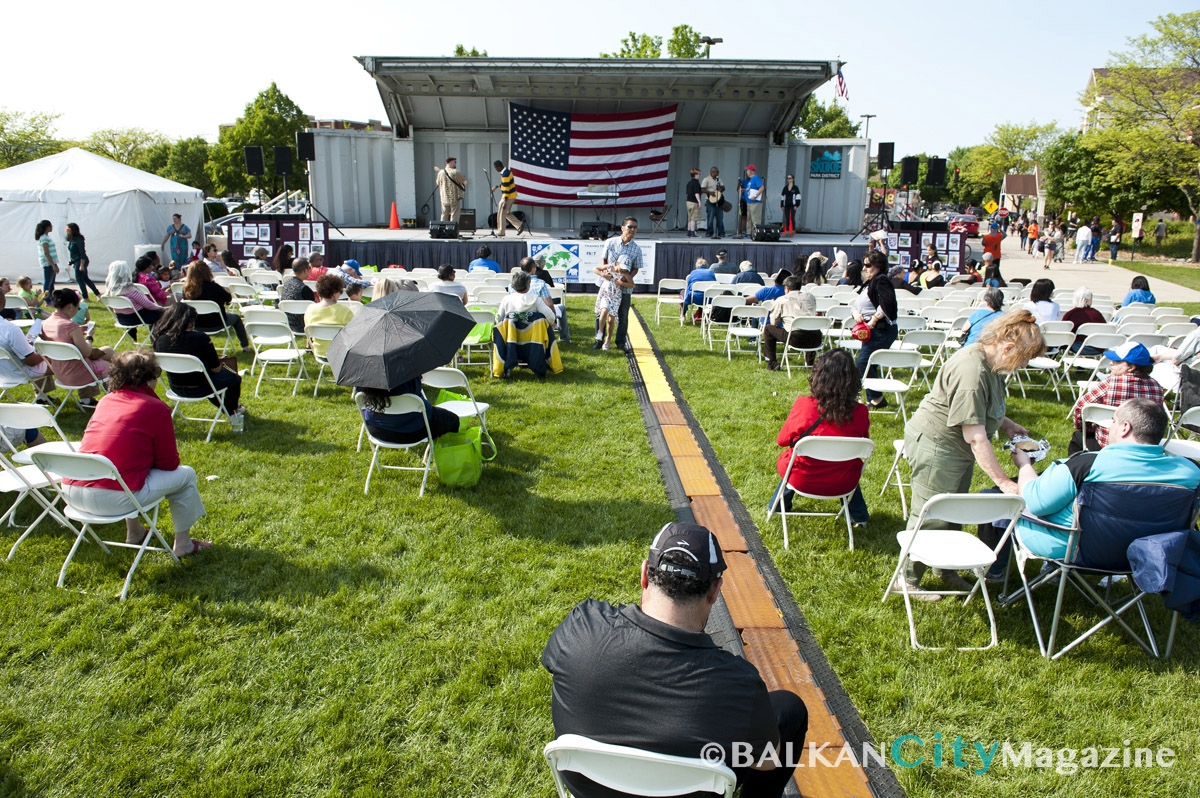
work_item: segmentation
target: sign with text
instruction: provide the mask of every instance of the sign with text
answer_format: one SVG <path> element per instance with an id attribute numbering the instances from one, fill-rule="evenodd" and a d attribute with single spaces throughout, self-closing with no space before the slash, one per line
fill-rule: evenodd
<path id="1" fill-rule="evenodd" d="M 566 283 L 588 283 L 599 286 L 602 280 L 593 270 L 601 265 L 604 250 L 607 242 L 591 240 L 563 240 L 537 241 L 527 240 L 529 257 L 545 256 L 545 268 L 566 268 Z M 634 241 L 642 251 L 643 266 L 634 277 L 635 284 L 654 285 L 656 242 Z"/>
<path id="2" fill-rule="evenodd" d="M 813 146 L 810 151 L 811 152 L 809 179 L 838 179 L 842 178 L 843 156 L 843 147 L 825 147 Z"/>

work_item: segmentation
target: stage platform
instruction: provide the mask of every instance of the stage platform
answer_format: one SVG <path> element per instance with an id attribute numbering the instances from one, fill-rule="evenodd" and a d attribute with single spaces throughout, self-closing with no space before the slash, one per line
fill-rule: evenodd
<path id="1" fill-rule="evenodd" d="M 482 229 L 456 240 L 430 239 L 428 229 L 344 228 L 340 231 L 330 228 L 327 258 L 329 264 L 335 265 L 352 258 L 363 264 L 383 268 L 394 264 L 409 267 L 434 267 L 447 262 L 457 269 L 465 269 L 483 243 L 492 250 L 492 256 L 506 271 L 528 253 L 528 242 L 565 242 L 578 240 L 576 230 L 535 231 L 518 237 L 512 230 L 504 239 Z M 816 251 L 832 259 L 834 248 L 843 249 L 851 260 L 863 257 L 868 249 L 863 235 L 852 241 L 852 235 L 808 233 L 795 234 L 777 242 L 758 242 L 727 236 L 721 239 L 697 238 L 687 238 L 685 231 L 672 231 L 650 235 L 642 228 L 636 240 L 655 243 L 655 279 L 685 277 L 699 256 L 714 262 L 717 249 L 727 249 L 729 261 L 750 260 L 758 271 L 770 274 L 784 268 L 793 270 L 796 258 L 805 259 Z"/>

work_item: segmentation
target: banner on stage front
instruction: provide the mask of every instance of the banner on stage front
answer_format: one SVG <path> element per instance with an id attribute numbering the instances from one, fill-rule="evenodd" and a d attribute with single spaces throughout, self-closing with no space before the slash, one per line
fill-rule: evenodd
<path id="1" fill-rule="evenodd" d="M 600 266 L 606 242 L 591 240 L 563 240 L 537 241 L 527 240 L 528 253 L 530 257 L 545 256 L 545 268 L 566 268 L 566 283 L 588 283 L 599 286 L 601 279 L 592 270 Z M 656 242 L 635 241 L 642 251 L 643 266 L 634 277 L 635 284 L 654 285 Z"/>

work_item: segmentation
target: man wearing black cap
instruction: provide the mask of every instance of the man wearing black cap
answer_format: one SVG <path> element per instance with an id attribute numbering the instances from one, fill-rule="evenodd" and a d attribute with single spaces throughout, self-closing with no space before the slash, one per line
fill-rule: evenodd
<path id="1" fill-rule="evenodd" d="M 770 745 L 783 767 L 767 760 L 757 768 L 734 768 L 745 796 L 781 796 L 799 754 L 807 728 L 807 710 L 800 698 L 789 691 L 768 692 L 753 664 L 716 646 L 704 629 L 719 594 L 726 566 L 718 541 L 704 526 L 676 521 L 665 525 L 655 538 L 641 570 L 642 597 L 640 605 L 617 605 L 592 599 L 581 602 L 554 631 L 542 655 L 542 663 L 553 676 L 552 712 L 556 735 L 579 734 L 601 742 L 685 757 L 698 757 L 708 742 L 721 745 L 731 766 L 736 742 L 748 745 L 752 761 L 758 761 Z M 620 796 L 574 772 L 563 773 L 572 794 L 581 798 Z"/>
<path id="2" fill-rule="evenodd" d="M 721 249 L 716 252 L 716 260 L 712 265 L 712 269 L 715 274 L 734 275 L 738 274 L 738 267 L 728 260 L 728 254 L 725 249 Z"/>

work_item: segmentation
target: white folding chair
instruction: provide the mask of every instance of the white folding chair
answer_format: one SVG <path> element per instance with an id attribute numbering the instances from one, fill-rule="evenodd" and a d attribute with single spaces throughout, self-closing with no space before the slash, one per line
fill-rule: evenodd
<path id="1" fill-rule="evenodd" d="M 706 323 L 705 328 L 707 341 L 712 350 L 714 342 L 714 328 L 721 327 L 729 327 L 732 322 L 732 309 L 745 306 L 745 297 L 738 295 L 732 296 L 716 296 L 706 307 L 707 311 L 705 315 Z M 714 314 L 718 308 L 728 310 L 730 314 L 728 321 L 716 321 Z"/>
<path id="2" fill-rule="evenodd" d="M 475 398 L 467 377 L 461 370 L 451 367 L 439 367 L 422 375 L 422 384 L 430 388 L 455 392 L 465 389 L 467 400 L 450 400 L 439 403 L 438 407 L 453 413 L 461 419 L 476 418 L 480 424 L 482 435 L 482 441 L 488 443 L 494 458 L 496 447 L 486 426 L 486 414 L 490 407 L 490 403 L 478 402 Z"/>
<path id="3" fill-rule="evenodd" d="M 305 326 L 305 334 L 306 338 L 317 341 L 332 342 L 345 326 L 338 324 L 310 324 Z M 330 365 L 328 359 L 317 355 L 314 349 L 309 349 L 319 368 L 315 382 L 313 397 L 317 396 L 324 369 Z"/>
<path id="4" fill-rule="evenodd" d="M 1161 324 L 1158 332 L 1171 338 L 1179 336 L 1185 336 L 1195 331 L 1200 328 L 1190 322 L 1172 322 Z"/>
<path id="5" fill-rule="evenodd" d="M 23 532 L 11 547 L 7 559 L 11 560 L 19 546 L 47 515 L 74 533 L 74 527 L 67 521 L 56 507 L 58 496 L 51 486 L 62 477 L 44 473 L 34 465 L 17 465 L 10 457 L 16 450 L 17 441 L 11 440 L 0 429 L 0 493 L 17 493 L 16 498 L 5 513 L 0 517 L 0 524 L 7 520 L 9 527 L 15 526 L 16 512 L 26 498 L 31 498 L 42 508 L 42 512 Z M 0 404 L 0 426 L 11 427 L 18 430 L 35 428 L 47 424 L 57 426 L 43 407 L 33 404 Z M 24 449 L 26 453 L 40 448 Z M 49 489 L 50 496 L 42 492 Z"/>
<path id="6" fill-rule="evenodd" d="M 702 281 L 693 285 L 693 293 L 700 290 L 701 285 L 705 286 L 702 292 L 702 300 L 700 304 L 701 312 L 701 324 L 702 336 L 706 341 L 708 338 L 708 326 L 710 319 L 711 307 L 716 298 L 728 295 L 732 293 L 730 286 L 719 282 Z M 736 304 L 745 304 L 743 301 Z"/>
<path id="7" fill-rule="evenodd" d="M 794 444 L 789 462 L 768 512 L 767 521 L 778 511 L 782 520 L 785 548 L 789 546 L 787 520 L 788 516 L 817 517 L 844 517 L 848 533 L 850 551 L 854 548 L 853 525 L 849 515 L 848 503 L 855 490 L 836 495 L 826 495 L 810 493 L 793 488 L 788 481 L 797 458 L 804 457 L 830 462 L 843 462 L 857 459 L 862 461 L 864 466 L 874 450 L 874 442 L 866 438 L 810 435 L 799 440 Z M 785 491 L 808 499 L 838 501 L 842 504 L 836 513 L 785 511 Z"/>
<path id="8" fill-rule="evenodd" d="M 254 357 L 251 367 L 251 375 L 256 366 L 261 368 L 254 395 L 258 398 L 260 387 L 269 365 L 287 365 L 286 376 L 269 378 L 277 381 L 294 382 L 292 395 L 294 396 L 302 379 L 307 380 L 308 376 L 304 361 L 304 352 L 298 346 L 292 331 L 288 325 L 279 323 L 250 322 L 245 324 L 247 333 L 254 351 Z M 298 366 L 298 374 L 294 377 L 290 376 L 293 363 Z"/>
<path id="9" fill-rule="evenodd" d="M 681 292 L 686 289 L 686 280 L 665 278 L 659 281 L 656 298 L 655 319 L 656 324 L 660 323 L 662 307 L 665 305 L 676 310 L 674 314 L 678 316 L 681 327 L 683 323 L 682 313 L 680 309 L 683 301 Z"/>
<path id="10" fill-rule="evenodd" d="M 929 376 L 930 371 L 936 367 L 941 359 L 948 335 L 947 331 L 935 330 L 914 330 L 904 334 L 901 339 L 893 343 L 891 348 L 896 350 L 917 352 L 921 355 L 920 368 L 923 381 L 927 389 L 932 388 Z"/>
<path id="11" fill-rule="evenodd" d="M 288 319 L 285 312 L 275 307 L 257 306 L 251 306 L 243 309 L 243 318 L 245 322 L 252 322 L 250 321 L 288 324 Z"/>
<path id="12" fill-rule="evenodd" d="M 495 303 L 497 304 L 502 301 L 507 294 L 507 291 L 501 288 L 486 286 L 473 290 L 469 298 L 471 302 Z"/>
<path id="13" fill-rule="evenodd" d="M 1089 335 L 1098 333 L 1113 334 L 1117 332 L 1116 324 L 1088 322 L 1080 325 L 1076 332 L 1076 336 L 1081 335 L 1085 337 Z"/>
<path id="14" fill-rule="evenodd" d="M 717 794 L 732 798 L 736 784 L 736 776 L 726 765 L 701 758 L 689 758 L 656 753 L 634 748 L 603 743 L 578 735 L 566 734 L 545 745 L 543 754 L 552 773 L 559 798 L 571 798 L 562 775 L 563 771 L 578 773 L 602 786 L 621 793 L 638 796 L 665 796 L 691 794 L 697 792 Z"/>
<path id="15" fill-rule="evenodd" d="M 81 542 L 89 535 L 107 555 L 110 547 L 137 549 L 137 553 L 126 577 L 119 599 L 125 600 L 133 576 L 146 550 L 167 553 L 177 565 L 180 561 L 162 535 L 157 525 L 159 509 L 165 498 L 148 507 L 140 503 L 130 489 L 117 469 L 109 459 L 97 454 L 54 452 L 33 452 L 32 457 L 35 465 L 44 473 L 54 474 L 62 478 L 83 481 L 106 479 L 116 481 L 134 509 L 126 513 L 106 516 L 89 512 L 73 506 L 65 492 L 58 490 L 65 506 L 65 517 L 83 524 L 77 532 L 75 541 L 60 571 L 57 586 L 62 589 L 67 569 Z M 140 519 L 149 532 L 140 544 L 131 544 L 123 541 L 103 541 L 94 531 L 94 525 L 116 524 L 134 518 Z M 160 546 L 150 545 L 152 539 L 157 540 Z"/>
<path id="16" fill-rule="evenodd" d="M 94 386 L 104 393 L 104 381 L 97 376 L 90 363 L 73 344 L 40 339 L 33 342 L 32 345 L 36 352 L 48 360 L 65 362 L 76 361 L 81 362 L 92 380 L 78 384 L 69 384 L 55 373 L 57 386 L 67 391 L 53 416 L 55 420 L 69 400 L 74 397 L 77 407 L 84 413 L 87 409 L 81 404 L 78 391 Z"/>
<path id="17" fill-rule="evenodd" d="M 221 335 L 225 336 L 225 341 L 220 351 L 221 355 L 225 355 L 228 351 L 230 340 L 234 333 L 226 324 L 224 311 L 219 303 L 209 300 L 197 300 L 185 299 L 184 303 L 194 308 L 198 316 L 214 316 L 219 319 L 221 324 L 220 328 L 213 328 L 207 329 L 196 327 L 200 331 L 205 333 L 211 339 Z"/>
<path id="18" fill-rule="evenodd" d="M 239 309 L 248 306 L 257 305 L 261 305 L 263 300 L 258 291 L 253 286 L 246 282 L 240 280 L 229 284 L 228 289 L 234 302 Z"/>
<path id="19" fill-rule="evenodd" d="M 35 398 L 48 402 L 49 398 L 39 384 L 40 378 L 31 378 L 28 374 L 25 367 L 16 356 L 5 347 L 0 346 L 0 357 L 9 361 L 12 367 L 12 374 L 0 373 L 0 401 L 4 398 L 8 391 L 27 384 L 31 386 L 35 393 Z"/>
<path id="20" fill-rule="evenodd" d="M 731 308 L 731 314 L 730 321 L 726 328 L 727 332 L 725 344 L 727 359 L 731 360 L 732 352 L 736 350 L 732 343 L 737 342 L 736 351 L 742 353 L 746 351 L 742 347 L 743 341 L 750 341 L 753 345 L 752 352 L 761 359 L 761 351 L 758 344 L 763 332 L 763 326 L 766 322 L 770 311 L 760 306 L 754 305 L 740 305 Z"/>
<path id="21" fill-rule="evenodd" d="M 380 413 L 395 415 L 419 412 L 425 425 L 426 436 L 417 442 L 403 444 L 384 441 L 376 438 L 366 426 L 364 421 L 363 426 L 372 449 L 372 457 L 364 487 L 364 494 L 368 494 L 371 478 L 376 468 L 407 471 L 419 471 L 423 474 L 418 496 L 422 498 L 428 475 L 432 466 L 432 436 L 423 398 L 409 393 L 390 397 L 390 404 Z M 380 449 L 410 449 L 425 444 L 420 467 L 384 465 L 378 462 Z M 360 412 L 365 408 L 365 396 L 360 393 L 354 397 Z"/>
<path id="22" fill-rule="evenodd" d="M 939 494 L 929 499 L 923 506 L 914 529 L 897 532 L 896 537 L 901 549 L 896 568 L 883 595 L 884 603 L 896 589 L 897 581 L 905 603 L 912 649 L 938 650 L 942 649 L 921 645 L 918 641 L 907 579 L 900 578 L 910 562 L 919 562 L 931 568 L 953 571 L 972 571 L 976 583 L 968 590 L 926 591 L 940 595 L 964 595 L 964 606 L 978 590 L 982 591 L 990 626 L 990 643 L 982 647 L 959 647 L 958 650 L 985 650 L 995 646 L 998 641 L 996 622 L 986 583 L 986 572 L 995 562 L 998 553 L 1011 535 L 1013 524 L 1025 507 L 1024 498 L 1003 494 Z M 994 549 L 987 546 L 976 536 L 960 530 L 924 528 L 926 521 L 939 521 L 958 525 L 991 523 L 1008 520 L 1008 528 Z"/>
<path id="23" fill-rule="evenodd" d="M 910 483 L 904 482 L 900 467 L 902 462 L 907 463 L 903 439 L 893 440 L 893 446 L 895 450 L 895 455 L 888 473 L 885 478 L 879 496 L 882 497 L 888 488 L 893 484 L 897 487 L 900 497 L 902 508 L 901 517 L 907 518 L 908 514 L 905 487 L 911 487 Z"/>
<path id="24" fill-rule="evenodd" d="M 1043 336 L 1047 351 L 1057 350 L 1057 356 L 1049 354 L 1031 359 L 1023 371 L 1033 387 L 1032 372 L 1046 375 L 1046 387 L 1051 387 L 1055 390 L 1056 400 L 1060 399 L 1060 373 L 1063 369 L 1062 362 L 1063 358 L 1070 354 L 1069 346 L 1075 341 L 1076 335 L 1068 330 L 1064 332 L 1044 332 Z M 1014 375 L 1024 398 L 1026 395 L 1024 383 L 1018 370 Z"/>
<path id="25" fill-rule="evenodd" d="M 834 320 L 827 316 L 799 316 L 793 318 L 787 328 L 787 337 L 783 343 L 783 360 L 782 364 L 790 380 L 791 374 L 790 354 L 794 352 L 800 355 L 797 368 L 808 368 L 807 359 L 808 353 L 818 353 L 825 347 L 826 339 Z M 802 347 L 794 346 L 790 343 L 791 333 L 797 331 L 815 331 L 821 333 L 822 339 L 815 347 Z"/>
<path id="26" fill-rule="evenodd" d="M 490 361 L 493 342 L 490 338 L 481 342 L 474 342 L 464 339 L 460 349 L 459 365 L 490 365 Z M 494 310 L 470 309 L 468 311 L 474 319 L 476 326 L 483 325 L 494 325 L 496 320 Z M 483 360 L 477 360 L 473 357 L 477 354 L 482 355 Z"/>
<path id="27" fill-rule="evenodd" d="M 1117 407 L 1096 403 L 1085 403 L 1081 409 L 1081 420 L 1083 428 L 1082 438 L 1084 451 L 1089 451 L 1087 431 L 1089 423 L 1107 428 L 1111 422 Z"/>
<path id="28" fill-rule="evenodd" d="M 150 325 L 142 319 L 139 309 L 127 298 L 123 296 L 102 296 L 100 300 L 102 305 L 110 311 L 113 317 L 114 326 L 123 332 L 114 346 L 114 350 L 119 348 L 122 342 L 133 333 L 140 329 L 144 329 L 149 335 Z M 119 314 L 134 314 L 138 322 L 131 324 Z"/>
<path id="29" fill-rule="evenodd" d="M 1106 359 L 1100 354 L 1089 356 L 1066 353 L 1062 359 L 1063 375 L 1071 389 L 1073 402 L 1088 390 L 1100 369 L 1105 365 Z M 1116 348 L 1126 342 L 1126 337 L 1118 333 L 1094 333 L 1086 336 L 1081 348 L 1092 347 L 1101 352 Z M 1089 375 L 1085 380 L 1071 382 L 1070 377 L 1071 369 L 1087 370 Z"/>
<path id="30" fill-rule="evenodd" d="M 208 370 L 197 356 L 181 353 L 156 352 L 156 359 L 163 372 L 169 375 L 182 375 L 201 374 L 208 387 L 208 393 L 202 396 L 184 396 L 175 392 L 168 379 L 165 391 L 167 400 L 174 403 L 172 407 L 172 419 L 183 403 L 207 402 L 211 399 L 217 399 L 217 410 L 212 418 L 202 417 L 191 417 L 181 414 L 181 419 L 209 422 L 209 427 L 205 440 L 206 444 L 211 441 L 211 437 L 217 423 L 232 423 L 224 404 L 224 399 L 227 388 L 216 389 Z"/>
<path id="31" fill-rule="evenodd" d="M 11 456 L 12 461 L 18 465 L 32 465 L 31 453 L 36 451 L 67 452 L 76 452 L 80 443 L 68 439 L 66 435 L 45 406 L 25 403 L 0 404 L 0 425 L 18 429 L 26 429 L 37 428 L 41 431 L 47 428 L 53 429 L 57 439 L 52 440 L 14 452 Z"/>
<path id="32" fill-rule="evenodd" d="M 863 378 L 862 385 L 864 392 L 870 390 L 882 393 L 893 393 L 898 406 L 897 410 L 887 415 L 900 415 L 906 422 L 907 418 L 904 399 L 912 384 L 920 375 L 923 357 L 920 352 L 889 349 L 880 349 L 871 353 L 868 361 L 867 374 L 872 366 L 879 367 L 883 376 Z M 909 382 L 895 376 L 896 369 L 913 371 Z M 881 410 L 873 410 L 870 412 L 886 412 Z"/>
<path id="33" fill-rule="evenodd" d="M 1054 332 L 1073 332 L 1074 328 L 1073 323 L 1069 321 L 1059 321 L 1051 321 L 1041 322 L 1041 328 L 1043 333 Z"/>

